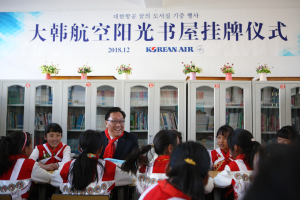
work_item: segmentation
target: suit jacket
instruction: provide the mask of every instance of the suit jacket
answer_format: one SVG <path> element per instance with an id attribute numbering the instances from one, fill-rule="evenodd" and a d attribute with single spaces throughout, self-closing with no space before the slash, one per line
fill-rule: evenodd
<path id="1" fill-rule="evenodd" d="M 138 149 L 139 148 L 138 143 L 138 137 L 135 135 L 131 133 L 124 131 L 124 135 L 118 139 L 116 153 L 115 151 L 114 159 L 125 160 L 126 156 L 128 155 L 136 149 Z M 105 134 L 105 131 L 101 132 L 101 133 L 104 139 L 103 149 L 101 154 L 99 158 L 103 159 L 103 155 L 105 151 L 105 149 L 109 142 Z"/>

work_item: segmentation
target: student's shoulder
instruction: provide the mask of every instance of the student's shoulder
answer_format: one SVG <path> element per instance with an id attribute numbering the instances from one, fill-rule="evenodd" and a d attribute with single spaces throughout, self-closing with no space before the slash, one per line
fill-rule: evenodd
<path id="1" fill-rule="evenodd" d="M 240 170 L 237 163 L 236 164 L 237 160 L 233 160 L 229 162 L 228 165 L 231 171 L 240 171 Z"/>

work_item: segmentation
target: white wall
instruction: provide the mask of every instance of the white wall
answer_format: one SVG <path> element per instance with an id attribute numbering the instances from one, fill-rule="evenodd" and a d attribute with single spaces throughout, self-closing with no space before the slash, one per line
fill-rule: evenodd
<path id="1" fill-rule="evenodd" d="M 236 74 L 233 76 L 246 76 L 258 78 L 254 68 L 257 67 L 257 63 L 267 63 L 274 68 L 270 76 L 300 76 L 300 56 L 191 56 L 173 56 L 169 57 L 163 56 L 137 56 L 133 55 L 129 56 L 107 57 L 96 56 L 90 57 L 39 57 L 35 58 L 29 57 L 0 57 L 0 79 L 43 79 L 44 75 L 40 73 L 38 67 L 43 64 L 45 60 L 60 64 L 61 70 L 60 75 L 77 75 L 75 71 L 70 69 L 78 66 L 78 63 L 85 63 L 88 61 L 91 66 L 94 66 L 94 72 L 90 75 L 113 75 L 119 79 L 122 77 L 116 73 L 115 66 L 125 63 L 130 63 L 134 70 L 132 75 L 130 75 L 130 79 L 179 79 L 183 80 L 186 76 L 182 72 L 182 61 L 186 62 L 191 61 L 204 68 L 204 72 L 203 76 L 224 76 L 218 69 L 228 62 L 234 63 L 236 67 Z M 144 8 L 139 5 L 139 1 L 135 1 L 108 0 L 89 0 L 84 1 L 78 0 L 25 0 L 0 0 L 0 12 L 59 11 L 102 11 L 106 10 L 121 11 L 143 11 L 152 10 L 149 8 Z M 287 10 L 295 11 L 299 13 L 295 20 L 300 20 L 300 1 L 296 0 L 281 1 L 275 0 L 270 1 L 268 0 L 259 1 L 233 0 L 225 1 L 221 0 L 211 1 L 206 1 L 186 0 L 184 1 L 174 0 L 163 1 L 163 8 L 157 8 L 157 10 L 166 11 L 172 11 L 178 9 L 185 11 L 194 11 L 201 12 L 201 10 L 209 11 L 228 10 L 228 12 L 240 9 L 246 9 L 255 16 L 258 13 L 262 13 L 266 9 L 272 9 L 276 11 Z M 295 27 L 295 31 L 300 31 L 300 27 Z"/>

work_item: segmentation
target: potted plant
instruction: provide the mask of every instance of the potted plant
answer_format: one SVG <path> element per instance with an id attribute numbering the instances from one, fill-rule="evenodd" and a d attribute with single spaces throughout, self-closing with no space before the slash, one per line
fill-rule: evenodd
<path id="1" fill-rule="evenodd" d="M 267 66 L 267 64 L 263 64 L 265 65 L 261 65 L 258 67 L 256 69 L 257 74 L 260 74 L 260 81 L 267 81 L 266 75 L 267 73 L 271 73 L 270 67 Z"/>
<path id="2" fill-rule="evenodd" d="M 48 65 L 46 64 L 39 67 L 40 70 L 41 68 L 42 73 L 45 74 L 46 74 L 45 79 L 47 80 L 51 79 L 51 76 L 49 76 L 54 74 L 55 75 L 59 73 L 60 69 L 57 67 L 60 65 L 56 64 L 58 65 L 54 65 L 52 61 L 50 65 Z"/>
<path id="3" fill-rule="evenodd" d="M 234 72 L 233 65 L 235 64 L 229 65 L 229 63 L 226 63 L 228 64 L 223 66 L 225 67 L 220 68 L 223 74 L 224 72 L 226 75 L 226 79 L 224 80 L 230 80 L 231 82 L 232 78 L 232 74 L 234 74 Z"/>
<path id="4" fill-rule="evenodd" d="M 118 65 L 116 69 L 118 73 L 118 74 L 122 74 L 124 80 L 128 80 L 129 79 L 128 75 L 131 74 L 132 74 L 132 68 L 129 66 L 130 64 L 127 66 L 123 64 L 119 66 Z"/>
<path id="5" fill-rule="evenodd" d="M 202 73 L 203 71 L 203 69 L 199 67 L 195 66 L 195 65 L 191 60 L 191 64 L 184 64 L 183 62 L 181 63 L 185 65 L 184 66 L 183 72 L 185 75 L 189 73 L 190 73 L 190 80 L 196 80 L 196 73 Z"/>
<path id="6" fill-rule="evenodd" d="M 88 66 L 88 63 L 82 67 L 78 67 L 78 73 L 82 74 L 81 75 L 81 80 L 86 80 L 87 78 L 87 73 L 93 72 L 92 71 L 91 66 Z"/>

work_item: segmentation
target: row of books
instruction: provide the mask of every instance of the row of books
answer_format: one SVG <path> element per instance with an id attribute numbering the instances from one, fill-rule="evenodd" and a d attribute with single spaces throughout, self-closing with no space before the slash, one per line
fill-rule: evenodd
<path id="1" fill-rule="evenodd" d="M 19 114 L 14 112 L 8 112 L 7 115 L 6 125 L 7 129 L 23 129 L 23 123 L 24 119 L 23 114 Z"/>
<path id="2" fill-rule="evenodd" d="M 295 94 L 297 95 L 291 96 L 291 106 L 300 106 L 300 94 Z"/>
<path id="3" fill-rule="evenodd" d="M 173 130 L 177 130 L 178 119 L 178 115 L 176 111 L 172 112 L 161 112 L 160 115 L 160 127 L 162 131 L 162 129 Z"/>
<path id="4" fill-rule="evenodd" d="M 200 143 L 205 147 L 207 148 L 205 149 L 212 150 L 214 149 L 214 140 L 203 139 L 199 140 L 195 140 Z"/>
<path id="5" fill-rule="evenodd" d="M 105 115 L 97 115 L 96 118 L 96 130 L 101 130 L 102 131 L 106 129 L 105 120 Z"/>
<path id="6" fill-rule="evenodd" d="M 229 113 L 227 110 L 226 115 L 226 124 L 230 126 L 235 130 L 236 129 L 243 129 L 244 127 L 244 119 L 243 112 L 235 113 Z"/>
<path id="7" fill-rule="evenodd" d="M 52 87 L 46 86 L 40 86 L 42 87 L 38 87 L 36 91 L 36 104 L 43 104 L 41 105 L 45 104 L 52 105 L 53 97 L 53 91 Z"/>
<path id="8" fill-rule="evenodd" d="M 97 105 L 102 106 L 109 106 L 113 107 L 114 105 L 114 91 L 106 90 L 98 90 L 97 93 Z"/>
<path id="9" fill-rule="evenodd" d="M 35 129 L 44 129 L 45 127 L 46 126 L 51 123 L 52 123 L 52 113 L 49 112 L 48 114 L 46 113 L 36 113 L 35 120 Z"/>
<path id="10" fill-rule="evenodd" d="M 213 90 L 209 91 L 198 91 L 197 89 L 196 94 L 196 104 L 198 104 L 198 106 L 214 106 L 214 92 Z"/>
<path id="11" fill-rule="evenodd" d="M 160 92 L 160 104 L 176 104 L 177 106 L 178 102 L 178 90 L 176 89 L 161 89 Z"/>
<path id="12" fill-rule="evenodd" d="M 147 106 L 148 104 L 148 89 L 144 87 L 133 87 L 131 90 L 130 98 L 131 98 L 130 102 L 131 106 Z"/>
<path id="13" fill-rule="evenodd" d="M 197 132 L 206 131 L 213 131 L 214 129 L 214 116 L 210 116 L 205 114 L 196 114 L 196 130 Z"/>
<path id="14" fill-rule="evenodd" d="M 268 115 L 264 113 L 261 113 L 261 132 L 277 132 L 280 128 L 279 120 L 279 116 L 278 114 L 274 114 Z"/>
<path id="15" fill-rule="evenodd" d="M 293 117 L 292 118 L 291 122 L 293 123 L 291 123 L 294 128 L 299 131 L 300 131 L 300 122 L 299 117 L 295 117 L 297 116 Z"/>
<path id="16" fill-rule="evenodd" d="M 138 139 L 138 143 L 139 147 L 140 148 L 148 144 L 148 140 L 146 139 Z"/>
<path id="17" fill-rule="evenodd" d="M 24 88 L 19 86 L 12 86 L 8 88 L 8 104 L 24 104 Z"/>
<path id="18" fill-rule="evenodd" d="M 34 146 L 35 146 L 43 144 L 43 138 L 39 137 L 41 138 L 34 138 Z"/>
<path id="19" fill-rule="evenodd" d="M 130 115 L 130 130 L 148 130 L 148 113 L 141 112 L 137 112 L 135 113 Z"/>
<path id="20" fill-rule="evenodd" d="M 72 87 L 70 87 L 68 93 L 68 105 L 85 105 L 85 90 L 73 90 Z"/>
<path id="21" fill-rule="evenodd" d="M 71 139 L 67 139 L 67 144 L 69 145 L 71 149 L 71 153 L 80 154 L 79 149 L 78 151 L 79 139 L 77 138 L 69 138 Z"/>
<path id="22" fill-rule="evenodd" d="M 244 103 L 243 96 L 243 89 L 238 87 L 231 87 L 226 89 L 226 105 L 229 106 L 242 106 L 244 105 L 243 101 Z"/>
<path id="23" fill-rule="evenodd" d="M 77 116 L 72 114 L 74 113 L 68 113 L 67 128 L 68 129 L 75 129 L 84 130 L 85 128 L 85 116 L 83 115 L 81 115 Z"/>
<path id="24" fill-rule="evenodd" d="M 264 146 L 270 144 L 271 144 L 274 143 L 272 144 L 276 143 L 277 143 L 277 142 L 276 138 L 271 138 L 273 139 L 266 140 L 262 139 L 262 145 Z"/>
<path id="25" fill-rule="evenodd" d="M 279 90 L 275 88 L 271 88 L 270 87 L 262 89 L 261 94 L 261 106 L 271 106 L 278 107 L 279 105 Z"/>

